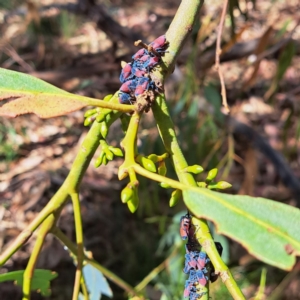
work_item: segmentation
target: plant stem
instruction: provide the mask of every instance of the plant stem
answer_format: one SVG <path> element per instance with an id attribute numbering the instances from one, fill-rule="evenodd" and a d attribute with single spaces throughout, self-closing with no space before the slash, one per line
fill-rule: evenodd
<path id="1" fill-rule="evenodd" d="M 73 300 L 77 300 L 79 295 L 81 279 L 82 279 L 82 271 L 84 256 L 83 236 L 82 227 L 82 223 L 80 206 L 80 202 L 78 193 L 73 193 L 72 192 L 71 197 L 73 204 L 74 215 L 75 223 L 76 241 L 77 245 L 77 264 L 75 278 L 73 293 Z"/>
<path id="2" fill-rule="evenodd" d="M 167 39 L 169 42 L 168 52 L 162 60 L 168 69 L 167 74 L 157 72 L 155 75 L 163 80 L 165 76 L 171 72 L 182 47 L 193 27 L 194 22 L 199 11 L 202 1 L 198 0 L 183 0 L 166 34 Z M 158 95 L 152 109 L 158 128 L 161 137 L 165 147 L 169 154 L 173 162 L 175 170 L 180 182 L 189 186 L 196 187 L 197 183 L 192 175 L 183 171 L 188 165 L 183 155 L 177 140 L 175 129 L 169 114 L 164 95 Z M 209 249 L 205 249 L 215 267 L 215 263 L 224 264 L 218 253 L 216 248 L 208 226 L 206 220 L 198 220 L 199 224 L 199 236 L 204 237 L 202 242 L 207 244 Z M 230 275 L 226 279 L 227 284 L 225 283 L 230 292 L 235 299 L 245 299 L 230 273 Z M 209 297 L 208 293 L 204 296 Z"/>
<path id="3" fill-rule="evenodd" d="M 167 73 L 162 76 L 166 76 L 172 73 L 178 56 L 181 50 L 193 28 L 194 23 L 197 17 L 199 17 L 199 10 L 205 0 L 182 0 L 180 5 L 174 18 L 166 34 L 166 38 L 169 43 L 168 51 L 163 58 L 163 62 L 167 68 Z"/>
<path id="4" fill-rule="evenodd" d="M 101 123 L 94 122 L 85 139 L 80 147 L 80 150 L 75 159 L 69 174 L 64 183 L 48 203 L 38 215 L 19 235 L 8 248 L 4 251 L 0 257 L 0 267 L 30 238 L 32 234 L 47 217 L 62 207 L 68 198 L 69 194 L 77 190 L 84 174 L 99 144 L 100 137 L 102 137 L 100 133 Z M 119 117 L 117 113 L 111 121 L 112 122 Z"/>
<path id="5" fill-rule="evenodd" d="M 137 149 L 136 147 L 136 143 L 139 124 L 140 123 L 141 113 L 135 112 L 131 117 L 127 132 L 122 142 L 121 141 L 121 145 L 125 150 L 125 158 L 123 163 L 119 168 L 118 176 L 120 180 L 125 178 L 127 175 L 129 171 L 129 167 L 130 167 L 136 164 L 135 159 Z"/>
<path id="6" fill-rule="evenodd" d="M 135 288 L 136 291 L 140 291 L 146 287 L 160 272 L 164 270 L 169 261 L 174 256 L 178 253 L 179 247 L 177 247 L 179 246 L 175 247 L 170 255 L 161 263 L 150 272 Z"/>
<path id="7" fill-rule="evenodd" d="M 120 92 L 116 92 L 114 96 L 111 98 L 114 100 L 107 101 L 103 101 L 83 96 L 71 94 L 71 96 L 65 95 L 63 96 L 66 98 L 71 97 L 71 99 L 75 99 L 80 101 L 86 103 L 91 106 L 100 107 L 104 109 L 106 109 L 114 111 L 114 110 L 125 113 L 129 113 L 134 112 L 136 108 L 135 105 L 120 104 L 118 100 L 118 93 Z"/>
<path id="8" fill-rule="evenodd" d="M 23 300 L 30 300 L 31 290 L 31 283 L 34 273 L 35 266 L 39 255 L 41 250 L 46 236 L 51 229 L 55 222 L 56 219 L 53 213 L 47 217 L 47 218 L 43 223 L 39 231 L 38 232 L 36 241 L 26 268 L 23 275 Z"/>
<path id="9" fill-rule="evenodd" d="M 99 264 L 93 259 L 91 259 L 85 252 L 84 255 L 84 260 L 100 271 L 103 275 L 120 287 L 125 290 L 128 294 L 133 294 L 131 295 L 139 296 L 135 289 L 113 273 L 108 270 Z M 66 246 L 71 253 L 76 256 L 77 255 L 77 251 L 76 247 L 68 238 L 59 228 L 55 227 L 56 228 L 53 228 L 51 232 L 60 240 L 62 244 Z M 141 299 L 140 297 L 137 299 Z"/>
<path id="10" fill-rule="evenodd" d="M 211 236 L 210 232 L 206 232 L 202 227 L 204 222 L 194 217 L 192 219 L 192 223 L 196 228 L 200 228 L 195 233 L 197 239 L 204 249 L 208 256 L 211 260 L 214 266 L 216 274 L 220 274 L 221 279 L 234 299 L 240 300 L 241 299 L 245 299 L 241 291 L 235 281 L 229 269 L 223 261 L 220 256 L 216 248 L 215 243 L 211 240 Z"/>

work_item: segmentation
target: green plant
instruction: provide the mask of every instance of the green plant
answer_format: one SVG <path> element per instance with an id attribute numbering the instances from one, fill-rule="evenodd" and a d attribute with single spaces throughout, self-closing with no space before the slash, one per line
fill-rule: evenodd
<path id="1" fill-rule="evenodd" d="M 197 183 L 194 176 L 203 170 L 199 165 L 189 166 L 183 155 L 177 139 L 172 119 L 170 118 L 164 94 L 158 93 L 151 108 L 154 115 L 166 154 L 150 154 L 146 157 L 139 155 L 136 144 L 139 125 L 144 113 L 150 106 L 139 96 L 135 105 L 118 104 L 118 92 L 101 101 L 68 93 L 27 75 L 2 69 L 0 73 L 0 99 L 5 100 L 12 99 L 0 108 L 0 114 L 13 117 L 26 113 L 34 113 L 45 119 L 64 114 L 90 105 L 98 107 L 86 113 L 85 125 L 93 124 L 83 143 L 67 178 L 58 191 L 35 219 L 0 256 L 1 266 L 25 243 L 39 227 L 38 236 L 27 266 L 23 274 L 23 299 L 30 299 L 30 291 L 36 287 L 35 274 L 35 265 L 46 235 L 51 233 L 65 245 L 73 256 L 77 266 L 74 286 L 73 299 L 88 299 L 89 295 L 111 294 L 105 283 L 97 291 L 90 278 L 95 278 L 99 282 L 102 274 L 125 290 L 129 295 L 144 299 L 143 290 L 145 286 L 153 277 L 150 276 L 135 288 L 132 287 L 92 259 L 90 254 L 84 251 L 79 195 L 79 189 L 82 178 L 97 148 L 101 145 L 102 151 L 96 163 L 96 167 L 109 162 L 115 156 L 124 155 L 120 149 L 108 145 L 105 138 L 112 123 L 120 118 L 126 135 L 121 144 L 125 155 L 124 162 L 119 169 L 119 180 L 129 177 L 129 182 L 121 194 L 121 201 L 127 204 L 130 211 L 135 212 L 139 204 L 137 175 L 159 182 L 163 188 L 171 188 L 175 190 L 171 204 L 175 205 L 181 193 L 188 209 L 194 216 L 191 221 L 197 229 L 195 235 L 230 293 L 234 299 L 245 299 L 226 264 L 222 260 L 218 252 L 208 226 L 206 219 L 213 221 L 218 229 L 218 232 L 230 237 L 243 245 L 253 255 L 265 262 L 289 271 L 295 263 L 295 256 L 300 254 L 300 234 L 298 229 L 300 224 L 300 213 L 298 209 L 266 199 L 227 195 L 208 190 L 211 188 L 223 188 L 225 183 L 213 183 L 217 170 L 212 170 L 204 182 Z M 172 71 L 178 55 L 192 29 L 202 1 L 183 0 L 166 35 L 169 44 L 168 51 L 163 58 L 162 62 L 152 75 L 161 85 Z M 61 232 L 56 223 L 62 209 L 69 198 L 73 202 L 76 233 L 76 246 Z M 167 177 L 164 162 L 170 157 L 179 181 Z M 209 299 L 209 286 L 205 286 L 202 298 Z M 14 273 L 9 277 L 14 279 Z M 124 113 L 131 113 L 130 117 Z"/>

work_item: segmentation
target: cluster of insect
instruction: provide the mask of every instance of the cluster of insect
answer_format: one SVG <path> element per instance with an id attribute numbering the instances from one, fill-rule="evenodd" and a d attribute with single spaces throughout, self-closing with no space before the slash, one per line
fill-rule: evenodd
<path id="1" fill-rule="evenodd" d="M 207 257 L 206 253 L 198 250 L 200 246 L 195 236 L 195 227 L 191 223 L 191 217 L 189 213 L 182 217 L 181 216 L 180 225 L 180 235 L 183 240 L 187 240 L 186 249 L 185 260 L 185 264 L 183 272 L 189 275 L 188 279 L 186 280 L 184 292 L 184 297 L 193 300 L 201 299 L 201 298 L 206 292 L 202 291 L 204 287 L 209 279 L 212 282 L 216 281 L 218 277 L 214 272 L 214 268 L 210 263 L 210 261 Z M 222 247 L 220 243 L 216 242 L 215 244 L 220 255 L 222 254 Z M 208 274 L 207 265 L 210 264 L 210 270 L 210 274 Z"/>
<path id="2" fill-rule="evenodd" d="M 136 97 L 145 93 L 149 98 L 152 102 L 154 98 L 154 92 L 158 91 L 159 88 L 155 82 L 151 79 L 150 72 L 161 60 L 161 56 L 166 52 L 166 50 L 168 43 L 164 34 L 156 39 L 151 43 L 138 51 L 132 56 L 132 61 L 126 64 L 121 71 L 120 80 L 122 84 L 120 88 L 119 97 L 119 102 L 122 104 L 131 104 L 136 101 Z"/>

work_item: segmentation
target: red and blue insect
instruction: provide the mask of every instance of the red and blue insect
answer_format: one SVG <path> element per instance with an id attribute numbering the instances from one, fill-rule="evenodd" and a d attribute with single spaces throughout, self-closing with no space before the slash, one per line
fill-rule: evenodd
<path id="1" fill-rule="evenodd" d="M 205 293 L 204 288 L 209 280 L 213 282 L 215 281 L 217 276 L 214 272 L 214 269 L 210 262 L 210 260 L 205 252 L 198 250 L 201 246 L 198 242 L 197 238 L 195 235 L 196 230 L 194 226 L 191 222 L 191 217 L 189 213 L 188 213 L 182 217 L 180 221 L 180 232 L 181 238 L 188 241 L 186 245 L 185 263 L 184 267 L 183 272 L 189 275 L 188 280 L 186 280 L 184 291 L 184 297 L 195 300 L 201 298 Z M 221 255 L 222 249 L 221 244 L 216 242 L 215 244 L 218 251 Z M 211 268 L 208 270 L 211 272 L 208 272 L 207 268 Z"/>
<path id="2" fill-rule="evenodd" d="M 119 103 L 124 104 L 131 104 L 133 99 L 130 94 L 125 93 L 121 92 L 120 91 L 118 95 Z"/>
<path id="3" fill-rule="evenodd" d="M 122 70 L 120 76 L 120 81 L 123 85 L 120 87 L 119 98 L 119 102 L 123 104 L 129 104 L 135 101 L 136 97 L 150 90 L 154 91 L 158 91 L 159 89 L 151 79 L 150 73 L 153 68 L 160 62 L 162 54 L 164 53 L 168 43 L 166 40 L 165 36 L 161 36 L 154 40 L 148 47 L 148 49 L 141 49 L 136 52 L 132 57 L 132 61 L 126 64 Z M 151 48 L 153 49 L 151 52 Z"/>
<path id="4" fill-rule="evenodd" d="M 201 297 L 204 293 L 202 288 L 206 285 L 208 278 L 203 270 L 191 270 L 189 274 L 189 276 L 188 280 L 186 280 L 184 292 L 184 297 L 189 297 L 189 299 L 200 299 Z"/>
<path id="5" fill-rule="evenodd" d="M 120 91 L 124 93 L 130 93 L 134 92 L 137 85 L 137 81 L 135 80 L 129 80 L 125 82 L 124 82 L 120 88 Z"/>
<path id="6" fill-rule="evenodd" d="M 165 49 L 168 43 L 167 42 L 165 35 L 163 35 L 161 36 L 156 39 L 151 43 L 150 44 L 156 52 L 160 53 L 160 54 L 165 52 Z"/>
<path id="7" fill-rule="evenodd" d="M 186 216 L 181 217 L 180 222 L 180 235 L 183 240 L 184 240 L 188 239 L 189 233 L 191 226 L 191 219 L 189 214 L 184 215 Z"/>
<path id="8" fill-rule="evenodd" d="M 131 63 L 127 63 L 122 70 L 120 75 L 120 79 L 119 77 L 121 83 L 123 83 L 127 80 L 131 79 L 133 77 L 132 70 L 132 65 Z"/>

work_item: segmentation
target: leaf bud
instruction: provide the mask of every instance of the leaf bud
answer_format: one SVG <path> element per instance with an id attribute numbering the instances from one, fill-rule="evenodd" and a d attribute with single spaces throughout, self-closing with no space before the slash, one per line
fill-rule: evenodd
<path id="1" fill-rule="evenodd" d="M 116 148 L 112 146 L 108 146 L 110 147 L 108 149 L 116 156 L 123 157 L 123 153 L 121 149 L 120 148 Z"/>
<path id="2" fill-rule="evenodd" d="M 169 184 L 162 182 L 161 184 L 160 182 L 160 186 L 163 188 L 167 188 L 165 189 L 172 188 Z"/>
<path id="3" fill-rule="evenodd" d="M 104 149 L 104 151 L 106 155 L 107 160 L 111 161 L 111 159 L 112 161 L 114 156 L 112 151 L 108 149 L 110 148 L 106 147 L 106 149 Z"/>
<path id="4" fill-rule="evenodd" d="M 131 187 L 126 186 L 122 191 L 121 194 L 121 199 L 122 203 L 126 203 L 131 200 L 134 194 L 133 188 Z"/>
<path id="5" fill-rule="evenodd" d="M 90 109 L 86 111 L 84 115 L 85 118 L 89 117 L 97 113 L 97 110 L 95 109 Z"/>
<path id="6" fill-rule="evenodd" d="M 132 214 L 133 213 L 137 210 L 139 204 L 139 200 L 137 192 L 137 189 L 135 189 L 133 195 L 133 196 L 127 203 L 128 208 Z"/>
<path id="7" fill-rule="evenodd" d="M 218 173 L 218 169 L 216 168 L 211 169 L 208 173 L 207 178 L 206 176 L 206 181 L 211 181 L 216 177 Z"/>
<path id="8" fill-rule="evenodd" d="M 156 172 L 156 167 L 153 161 L 143 156 L 139 155 L 136 157 L 136 161 L 143 167 L 147 170 L 154 173 Z"/>
<path id="9" fill-rule="evenodd" d="M 198 187 L 202 188 L 206 188 L 207 187 L 207 183 L 205 182 L 197 182 Z"/>
<path id="10" fill-rule="evenodd" d="M 182 194 L 182 191 L 178 189 L 177 189 L 173 191 L 171 195 L 170 202 L 169 200 L 169 205 L 170 207 L 174 207 L 178 202 Z"/>
<path id="11" fill-rule="evenodd" d="M 108 133 L 108 128 L 106 122 L 102 122 L 101 125 L 100 131 L 104 139 L 105 137 L 106 139 L 106 137 Z"/>
<path id="12" fill-rule="evenodd" d="M 104 156 L 105 156 L 105 154 L 102 150 L 99 156 L 96 160 L 94 165 L 95 167 L 96 168 L 97 168 L 102 164 Z"/>
<path id="13" fill-rule="evenodd" d="M 186 172 L 195 174 L 199 174 L 203 172 L 203 170 L 204 170 L 202 166 L 198 165 L 194 165 L 192 166 L 188 166 L 185 170 Z"/>
<path id="14" fill-rule="evenodd" d="M 149 159 L 152 161 L 154 162 L 152 163 L 156 163 L 158 160 L 158 156 L 155 154 L 151 154 L 148 156 L 148 160 Z"/>
<path id="15" fill-rule="evenodd" d="M 112 94 L 109 94 L 105 96 L 102 101 L 104 101 L 108 102 L 113 96 Z"/>
<path id="16" fill-rule="evenodd" d="M 208 186 L 209 189 L 222 189 L 220 190 L 226 189 L 231 187 L 233 186 L 229 183 L 225 181 L 220 181 L 216 183 L 210 183 Z"/>
<path id="17" fill-rule="evenodd" d="M 165 176 L 167 172 L 167 170 L 166 166 L 165 161 L 161 161 L 159 164 L 158 169 L 158 174 L 162 176 Z"/>

